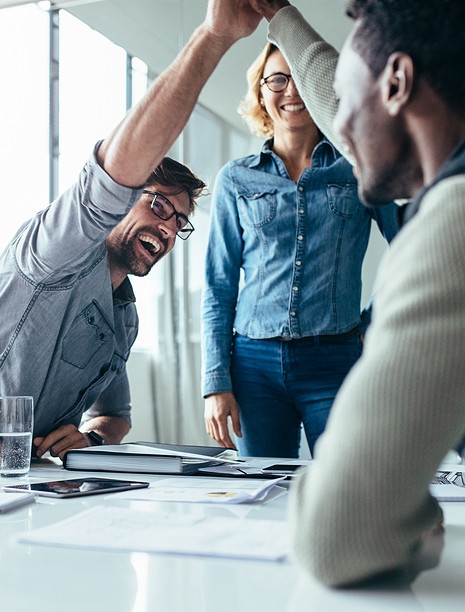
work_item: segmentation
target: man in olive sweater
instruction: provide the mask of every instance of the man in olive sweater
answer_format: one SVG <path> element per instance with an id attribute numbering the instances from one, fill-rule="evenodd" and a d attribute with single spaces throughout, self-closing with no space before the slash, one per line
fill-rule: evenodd
<path id="1" fill-rule="evenodd" d="M 465 58 L 465 2 L 459 0 L 350 0 L 347 14 L 356 21 L 340 55 L 311 28 L 296 9 L 283 0 L 249 0 L 270 21 L 268 38 L 284 53 L 300 93 L 320 129 L 353 161 L 362 198 L 372 206 L 393 199 L 410 199 L 405 224 L 382 261 L 377 278 L 373 320 L 366 337 L 364 353 L 347 378 L 338 395 L 326 430 L 317 446 L 313 465 L 299 478 L 293 492 L 291 515 L 295 553 L 300 563 L 326 585 L 343 586 L 390 575 L 411 580 L 421 570 L 436 563 L 441 548 L 442 512 L 427 488 L 445 453 L 457 445 L 465 429 L 465 81 L 460 76 Z"/>

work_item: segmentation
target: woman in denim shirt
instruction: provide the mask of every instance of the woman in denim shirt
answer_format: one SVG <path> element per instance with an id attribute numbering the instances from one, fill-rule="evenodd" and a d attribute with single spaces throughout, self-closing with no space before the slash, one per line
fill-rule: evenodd
<path id="1" fill-rule="evenodd" d="M 311 450 L 324 428 L 335 396 L 344 378 L 363 350 L 361 339 L 369 322 L 369 310 L 360 313 L 362 263 L 367 247 L 373 218 L 386 239 L 390 241 L 398 230 L 397 207 L 394 203 L 375 209 L 366 208 L 358 199 L 356 182 L 350 165 L 318 130 L 298 93 L 286 62 L 279 50 L 269 42 L 248 71 L 249 91 L 239 110 L 253 132 L 268 138 L 259 154 L 231 161 L 220 170 L 213 189 L 211 225 L 206 257 L 205 285 L 202 305 L 203 345 L 202 393 L 205 398 L 206 431 L 222 446 L 236 447 L 228 427 L 230 418 L 240 455 L 256 456 L 298 457 L 302 424 Z"/>

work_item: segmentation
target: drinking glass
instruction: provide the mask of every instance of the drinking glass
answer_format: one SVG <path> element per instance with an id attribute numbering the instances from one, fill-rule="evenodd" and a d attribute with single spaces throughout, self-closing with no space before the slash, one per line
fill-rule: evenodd
<path id="1" fill-rule="evenodd" d="M 0 397 L 0 476 L 7 477 L 24 476 L 29 472 L 31 459 L 33 420 L 33 396 L 11 396 L 9 397 Z"/>

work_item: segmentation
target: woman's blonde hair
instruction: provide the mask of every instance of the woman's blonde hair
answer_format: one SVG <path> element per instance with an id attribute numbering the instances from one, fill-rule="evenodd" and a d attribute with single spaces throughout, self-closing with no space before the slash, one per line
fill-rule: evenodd
<path id="1" fill-rule="evenodd" d="M 271 138 L 274 134 L 274 128 L 273 123 L 263 104 L 261 104 L 260 81 L 262 79 L 265 65 L 269 57 L 275 52 L 279 50 L 273 43 L 267 43 L 265 47 L 249 68 L 247 72 L 248 91 L 238 107 L 238 112 L 248 125 L 251 132 L 260 137 Z"/>

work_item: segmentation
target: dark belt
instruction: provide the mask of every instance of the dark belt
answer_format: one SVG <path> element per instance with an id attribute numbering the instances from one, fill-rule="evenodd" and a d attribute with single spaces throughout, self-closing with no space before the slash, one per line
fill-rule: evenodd
<path id="1" fill-rule="evenodd" d="M 286 342 L 307 343 L 315 345 L 322 344 L 340 344 L 344 343 L 351 338 L 358 336 L 360 336 L 360 329 L 358 326 L 345 333 L 341 334 L 328 335 L 308 336 L 300 338 L 295 338 L 282 336 L 273 338 L 274 339 Z"/>

